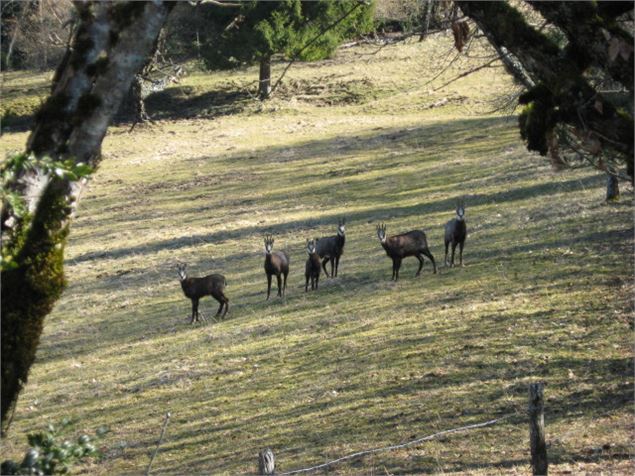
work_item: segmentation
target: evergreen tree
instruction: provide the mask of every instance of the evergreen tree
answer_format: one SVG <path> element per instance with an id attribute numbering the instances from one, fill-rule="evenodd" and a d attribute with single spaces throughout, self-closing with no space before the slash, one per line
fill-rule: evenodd
<path id="1" fill-rule="evenodd" d="M 286 59 L 296 58 L 305 61 L 313 61 L 329 57 L 343 40 L 352 36 L 370 31 L 372 27 L 372 15 L 373 5 L 354 0 L 333 1 L 329 0 L 310 1 L 292 0 L 270 2 L 245 2 L 237 10 L 210 6 L 215 9 L 214 24 L 209 27 L 213 32 L 207 36 L 202 53 L 206 66 L 210 69 L 226 69 L 256 63 L 260 63 L 259 94 L 261 99 L 267 98 L 271 90 L 271 59 L 273 55 L 280 54 Z"/>

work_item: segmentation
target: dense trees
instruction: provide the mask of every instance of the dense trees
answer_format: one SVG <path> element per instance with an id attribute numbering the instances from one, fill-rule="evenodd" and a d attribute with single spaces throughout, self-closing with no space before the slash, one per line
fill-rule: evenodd
<path id="1" fill-rule="evenodd" d="M 0 29 L 1 70 L 26 68 L 33 69 L 46 69 L 51 68 L 58 64 L 67 46 L 67 41 L 75 23 L 72 13 L 72 5 L 70 0 L 1 0 L 0 5 L 0 14 L 2 25 Z"/>
<path id="2" fill-rule="evenodd" d="M 96 167 L 100 159 L 100 147 L 108 126 L 131 82 L 150 54 L 173 3 L 153 2 L 76 2 L 79 23 L 72 42 L 55 74 L 50 95 L 37 114 L 24 155 L 5 162 L 2 169 L 3 188 L 2 215 L 2 314 L 1 409 L 2 431 L 7 431 L 19 392 L 25 384 L 34 359 L 45 316 L 49 313 L 64 288 L 63 255 L 69 220 L 81 187 L 80 177 L 87 169 Z"/>
<path id="3" fill-rule="evenodd" d="M 550 139 L 557 136 L 565 145 L 596 158 L 596 165 L 612 173 L 625 164 L 628 175 L 633 179 L 633 36 L 618 24 L 617 18 L 633 9 L 633 2 L 596 3 L 592 2 L 528 2 L 555 30 L 562 33 L 567 40 L 559 44 L 545 32 L 530 25 L 518 9 L 506 2 L 457 1 L 461 10 L 476 23 L 497 50 L 508 52 L 521 66 L 523 72 L 530 79 L 524 83 L 529 90 L 518 99 L 523 108 L 519 118 L 520 131 L 529 148 L 544 155 L 548 152 Z M 631 108 L 623 107 L 601 92 L 597 78 L 611 81 L 621 87 L 630 98 Z"/>
<path id="4" fill-rule="evenodd" d="M 263 99 L 268 97 L 271 89 L 271 57 L 279 53 L 288 59 L 294 58 L 309 61 L 325 58 L 332 54 L 342 40 L 353 35 L 364 33 L 372 29 L 372 6 L 357 0 L 301 2 L 300 0 L 286 0 L 274 2 L 243 2 L 238 9 L 208 6 L 216 9 L 214 22 L 210 27 L 214 31 L 208 38 L 201 51 L 207 67 L 211 69 L 220 69 L 255 63 L 260 65 L 258 96 Z"/>

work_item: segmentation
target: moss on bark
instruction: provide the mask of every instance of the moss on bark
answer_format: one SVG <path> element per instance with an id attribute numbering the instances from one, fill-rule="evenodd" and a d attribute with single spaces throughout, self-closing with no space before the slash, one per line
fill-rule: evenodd
<path id="1" fill-rule="evenodd" d="M 2 377 L 1 402 L 2 434 L 6 432 L 16 400 L 12 397 L 18 394 L 27 381 L 29 369 L 34 361 L 45 317 L 51 310 L 64 289 L 66 283 L 63 271 L 63 254 L 68 232 L 67 220 L 70 210 L 64 193 L 66 185 L 59 181 L 54 181 L 47 188 L 42 199 L 43 206 L 39 207 L 31 221 L 23 226 L 13 241 L 19 250 L 15 258 L 16 266 L 2 272 L 1 280 L 2 302 L 2 324 L 1 341 L 3 356 L 1 366 Z"/>

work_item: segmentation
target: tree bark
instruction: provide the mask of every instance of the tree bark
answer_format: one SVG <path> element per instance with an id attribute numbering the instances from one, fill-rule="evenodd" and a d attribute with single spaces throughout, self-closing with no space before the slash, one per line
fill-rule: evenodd
<path id="1" fill-rule="evenodd" d="M 263 56 L 260 61 L 259 80 L 259 84 L 258 95 L 261 100 L 265 100 L 269 98 L 271 91 L 271 56 Z"/>
<path id="2" fill-rule="evenodd" d="M 66 56 L 56 73 L 51 94 L 38 113 L 26 150 L 38 157 L 50 156 L 55 159 L 89 164 L 95 168 L 99 163 L 101 145 L 108 126 L 133 78 L 143 65 L 152 48 L 173 4 L 154 1 L 150 2 L 105 2 L 75 3 L 81 21 L 73 41 L 72 53 Z M 55 176 L 46 176 L 34 186 L 32 178 L 42 175 L 42 170 L 22 170 L 20 177 L 12 186 L 12 190 L 27 198 L 31 214 L 25 217 L 8 210 L 15 224 L 3 241 L 3 251 L 11 249 L 15 265 L 2 271 L 1 281 L 2 301 L 1 419 L 3 435 L 8 430 L 19 393 L 27 382 L 29 370 L 34 360 L 45 316 L 49 313 L 64 288 L 63 253 L 71 215 L 83 184 Z"/>

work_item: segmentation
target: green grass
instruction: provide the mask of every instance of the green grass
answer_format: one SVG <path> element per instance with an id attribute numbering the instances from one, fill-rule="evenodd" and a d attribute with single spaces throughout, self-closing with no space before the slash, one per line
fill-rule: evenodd
<path id="1" fill-rule="evenodd" d="M 262 105 L 243 96 L 240 111 L 232 114 L 219 92 L 255 79 L 255 69 L 214 75 L 192 74 L 168 92 L 178 110 L 150 126 L 112 128 L 104 144 L 105 159 L 82 201 L 67 250 L 68 289 L 47 322 L 35 366 L 20 400 L 11 436 L 1 443 L 4 456 L 22 453 L 25 433 L 66 416 L 77 418 L 77 430 L 109 425 L 104 459 L 80 470 L 92 474 L 142 473 L 156 444 L 165 411 L 173 417 L 154 467 L 155 473 L 222 474 L 254 473 L 259 449 L 271 446 L 281 471 L 312 465 L 362 449 L 383 446 L 516 412 L 515 416 L 493 427 L 449 436 L 411 448 L 353 460 L 332 468 L 339 474 L 452 473 L 528 473 L 527 423 L 524 416 L 528 382 L 545 381 L 547 435 L 552 473 L 606 470 L 631 473 L 633 383 L 632 344 L 633 204 L 630 197 L 610 206 L 603 203 L 604 177 L 591 169 L 552 173 L 545 159 L 528 153 L 519 139 L 515 118 L 484 114 L 510 83 L 498 70 L 485 71 L 437 91 L 431 90 L 458 72 L 453 68 L 429 85 L 452 38 L 440 36 L 429 42 L 390 47 L 374 54 L 371 46 L 344 50 L 333 60 L 291 68 L 289 84 L 303 85 L 311 77 L 327 78 L 321 91 L 302 100 L 284 95 Z M 452 217 L 456 197 L 466 196 L 468 229 L 464 268 L 444 268 L 433 276 L 429 263 L 415 280 L 416 259 L 405 260 L 398 284 L 390 281 L 391 264 L 375 237 L 375 224 L 386 221 L 389 234 L 423 227 L 439 266 L 443 260 L 443 224 Z M 231 311 L 223 323 L 189 326 L 189 303 L 181 293 L 174 264 L 186 260 L 193 275 L 220 271 L 227 277 Z M 347 217 L 347 241 L 338 279 L 322 279 L 320 291 L 304 294 L 305 238 L 333 234 L 338 217 Z M 290 251 L 291 269 L 287 299 L 265 302 L 262 235 L 275 233 L 275 248 Z M 360 78 L 368 81 L 354 100 L 324 102 L 331 93 L 358 89 Z M 6 134 L 6 150 L 24 142 L 25 134 Z M 202 300 L 203 313 L 215 313 L 216 301 Z M 196 105 L 211 98 L 216 100 L 202 114 Z M 427 107 L 442 98 L 455 98 L 442 107 Z M 193 101 L 187 109 L 185 89 Z"/>

